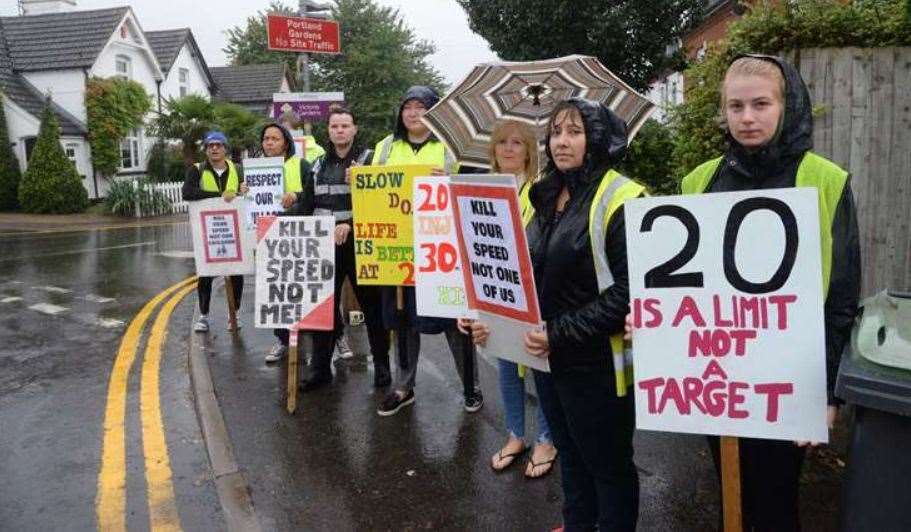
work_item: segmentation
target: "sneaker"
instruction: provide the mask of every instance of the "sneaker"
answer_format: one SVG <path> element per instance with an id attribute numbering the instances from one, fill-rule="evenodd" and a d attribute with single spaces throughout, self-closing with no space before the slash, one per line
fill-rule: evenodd
<path id="1" fill-rule="evenodd" d="M 479 411 L 482 407 L 484 402 L 482 393 L 480 391 L 476 391 L 472 396 L 465 398 L 464 404 L 464 408 L 466 412 L 473 413 Z"/>
<path id="2" fill-rule="evenodd" d="M 265 362 L 269 363 L 273 363 L 279 361 L 284 358 L 287 352 L 288 347 L 284 345 L 279 342 L 273 345 L 269 353 L 265 357 Z"/>
<path id="3" fill-rule="evenodd" d="M 201 315 L 198 321 L 194 324 L 193 329 L 196 332 L 205 332 L 209 331 L 209 326 L 208 317 L 205 315 Z"/>
<path id="4" fill-rule="evenodd" d="M 378 415 L 383 416 L 391 416 L 397 413 L 402 407 L 410 405 L 415 402 L 415 395 L 413 390 L 410 390 L 403 398 L 395 391 L 390 392 L 385 398 L 377 410 Z"/>
<path id="5" fill-rule="evenodd" d="M 353 351 L 350 349 L 347 338 L 343 333 L 336 341 L 336 348 L 338 355 L 341 359 L 351 359 L 354 355 Z"/>

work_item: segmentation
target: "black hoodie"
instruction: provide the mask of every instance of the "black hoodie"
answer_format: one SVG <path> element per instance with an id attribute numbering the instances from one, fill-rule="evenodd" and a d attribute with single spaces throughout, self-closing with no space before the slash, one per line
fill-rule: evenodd
<path id="1" fill-rule="evenodd" d="M 394 140 L 403 140 L 408 141 L 407 130 L 402 119 L 402 110 L 405 104 L 410 100 L 419 100 L 429 111 L 440 99 L 439 94 L 432 88 L 428 86 L 419 86 L 411 86 L 405 93 L 401 100 L 396 112 L 396 124 L 393 134 Z M 432 134 L 430 138 L 436 138 Z"/>
<path id="2" fill-rule="evenodd" d="M 583 120 L 586 137 L 586 153 L 582 168 L 563 173 L 555 167 L 549 148 L 549 134 L 546 144 L 548 161 L 541 180 L 534 184 L 530 192 L 536 215 L 526 228 L 542 315 L 547 324 L 551 367 L 554 373 L 577 367 L 589 370 L 613 370 L 609 335 L 622 331 L 629 298 L 624 217 L 622 207 L 614 214 L 607 228 L 605 247 L 614 284 L 603 293 L 599 292 L 589 235 L 589 217 L 590 207 L 602 178 L 609 168 L 618 163 L 626 153 L 627 141 L 626 124 L 602 104 L 578 98 L 567 100 L 579 110 Z M 569 189 L 570 197 L 559 217 L 555 216 L 555 201 L 564 184 Z"/>
<path id="3" fill-rule="evenodd" d="M 705 192 L 721 192 L 795 187 L 798 165 L 806 152 L 812 149 L 813 124 L 812 107 L 808 91 L 799 73 L 792 65 L 777 57 L 758 55 L 750 55 L 776 64 L 782 71 L 786 85 L 784 115 L 778 132 L 770 143 L 756 151 L 749 152 L 727 132 L 728 148 L 723 159 Z M 832 226 L 832 265 L 830 287 L 825 303 L 824 311 L 826 342 L 828 404 L 836 404 L 833 392 L 841 354 L 849 337 L 857 310 L 861 280 L 859 238 L 854 200 L 849 181 L 845 186 L 837 208 Z"/>

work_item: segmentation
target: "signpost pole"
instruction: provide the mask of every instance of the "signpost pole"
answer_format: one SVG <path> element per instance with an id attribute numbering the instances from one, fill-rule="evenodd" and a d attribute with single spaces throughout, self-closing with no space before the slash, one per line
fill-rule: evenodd
<path id="1" fill-rule="evenodd" d="M 303 17 L 327 19 L 330 17 L 328 12 L 332 7 L 328 4 L 320 4 L 311 0 L 300 0 L 299 5 L 299 15 Z M 310 92 L 309 53 L 305 52 L 300 52 L 297 60 L 298 72 L 298 80 L 304 92 Z M 312 130 L 311 123 L 307 120 L 304 124 L 304 130 L 306 135 L 312 135 Z"/>
<path id="2" fill-rule="evenodd" d="M 724 522 L 724 532 L 742 532 L 741 480 L 739 454 L 739 438 L 728 436 L 720 436 L 720 458 L 722 474 L 722 491 Z"/>

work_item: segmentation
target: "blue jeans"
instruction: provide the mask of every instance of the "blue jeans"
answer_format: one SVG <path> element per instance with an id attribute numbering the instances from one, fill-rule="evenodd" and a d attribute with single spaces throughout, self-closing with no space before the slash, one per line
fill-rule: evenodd
<path id="1" fill-rule="evenodd" d="M 518 375 L 518 367 L 516 363 L 502 359 L 498 359 L 499 365 L 499 381 L 505 413 L 506 426 L 511 435 L 518 439 L 523 439 L 525 435 L 525 391 L 524 380 Z M 537 412 L 538 424 L 538 435 L 536 439 L 537 443 L 550 443 L 551 439 L 549 427 L 544 415 L 539 397 Z M 534 371 L 527 367 L 526 371 Z"/>

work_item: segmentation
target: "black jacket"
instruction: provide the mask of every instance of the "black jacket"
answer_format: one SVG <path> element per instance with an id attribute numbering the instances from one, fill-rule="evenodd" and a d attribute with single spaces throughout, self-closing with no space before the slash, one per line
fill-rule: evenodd
<path id="1" fill-rule="evenodd" d="M 289 216 L 294 215 L 311 215 L 314 209 L 314 193 L 311 164 L 302 156 L 300 158 L 300 173 L 301 177 L 302 191 L 296 193 L 296 201 L 290 208 L 284 211 L 281 215 Z M 285 161 L 296 154 L 296 149 L 293 138 L 288 130 L 276 122 L 269 122 L 262 127 L 260 137 L 260 146 L 265 133 L 266 129 L 270 127 L 276 127 L 281 131 L 287 146 L 284 157 Z"/>
<path id="2" fill-rule="evenodd" d="M 590 207 L 602 178 L 609 168 L 620 161 L 626 152 L 627 136 L 625 124 L 604 105 L 581 99 L 568 100 L 579 109 L 584 121 L 587 142 L 585 162 L 581 168 L 565 173 L 556 169 L 546 140 L 548 163 L 541 179 L 531 187 L 530 198 L 536 214 L 526 228 L 542 318 L 546 321 L 552 371 L 559 372 L 570 368 L 612 370 L 613 364 L 609 336 L 622 331 L 629 306 L 629 294 L 624 217 L 622 207 L 614 214 L 607 228 L 605 248 L 614 284 L 603 292 L 599 292 L 589 236 L 589 217 Z M 555 212 L 556 199 L 565 184 L 571 195 L 561 215 Z"/>
<path id="3" fill-rule="evenodd" d="M 344 194 L 321 193 L 316 187 L 325 186 L 347 186 L 345 179 L 345 172 L 349 167 L 362 164 L 371 156 L 373 150 L 366 150 L 355 144 L 344 157 L 339 157 L 334 146 L 330 144 L 325 154 L 318 157 L 313 163 L 314 209 L 326 209 L 334 212 L 352 210 L 352 203 L 350 191 Z M 337 219 L 337 223 L 351 223 L 351 218 L 343 219 Z M 300 201 L 303 194 L 298 194 L 298 201 Z"/>
<path id="4" fill-rule="evenodd" d="M 213 170 L 216 179 L 216 183 L 220 192 L 203 191 L 201 184 L 201 169 L 194 164 L 188 167 L 185 174 L 185 180 L 182 186 L 182 199 L 185 201 L 192 201 L 220 197 L 225 189 L 227 184 L 227 171 L 221 176 Z M 239 185 L 243 182 L 243 177 L 241 165 L 235 165 L 235 168 L 238 173 Z M 210 167 L 208 160 L 202 163 L 202 171 Z"/>
<path id="5" fill-rule="evenodd" d="M 798 72 L 789 64 L 775 57 L 757 56 L 775 63 L 783 72 L 786 84 L 785 113 L 780 130 L 772 142 L 755 152 L 748 152 L 727 133 L 728 150 L 705 192 L 721 192 L 794 187 L 798 166 L 804 154 L 812 148 L 813 123 L 811 103 L 807 89 Z M 829 404 L 836 404 L 833 392 L 841 354 L 849 337 L 857 310 L 861 278 L 861 269 L 858 228 L 854 200 L 849 181 L 845 186 L 836 210 L 832 228 L 832 265 L 830 287 L 825 303 L 824 314 L 826 342 L 827 387 Z"/>

